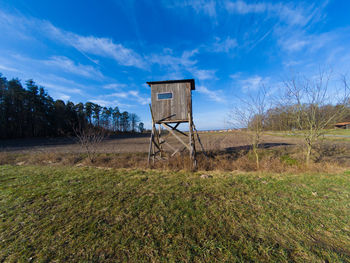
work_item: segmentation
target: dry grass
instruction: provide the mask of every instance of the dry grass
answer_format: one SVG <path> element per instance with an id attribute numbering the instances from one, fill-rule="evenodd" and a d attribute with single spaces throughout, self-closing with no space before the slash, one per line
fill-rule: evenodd
<path id="1" fill-rule="evenodd" d="M 349 173 L 331 174 L 314 173 L 296 174 L 285 174 L 230 172 L 208 172 L 206 178 L 201 177 L 202 173 L 196 173 L 125 169 L 101 169 L 82 167 L 14 166 L 0 166 L 0 262 L 350 262 L 350 209 L 349 205 L 350 185 Z"/>
<path id="2" fill-rule="evenodd" d="M 56 166 L 88 166 L 112 168 L 124 168 L 155 169 L 173 171 L 190 171 L 192 166 L 186 151 L 184 154 L 175 156 L 171 158 L 155 162 L 154 164 L 148 165 L 146 153 L 123 153 L 119 154 L 113 153 L 99 153 L 92 164 L 86 154 L 78 153 L 65 154 L 61 153 L 37 153 L 33 154 L 21 153 L 0 153 L 0 165 L 10 164 L 11 165 L 33 165 Z M 316 172 L 340 172 L 346 170 L 349 166 L 344 164 L 340 159 L 330 157 L 328 151 L 326 156 L 322 157 L 318 157 L 317 161 L 308 166 L 303 163 L 303 156 L 299 149 L 294 147 L 284 147 L 277 149 L 260 149 L 261 161 L 259 171 L 279 173 L 304 173 L 309 171 Z M 202 153 L 197 153 L 198 170 L 203 171 L 246 171 L 244 172 L 256 171 L 254 155 L 248 150 L 242 150 L 242 151 L 230 153 L 215 151 L 209 152 L 208 158 Z M 343 152 L 340 150 L 333 150 L 337 153 L 338 151 Z"/>
<path id="3" fill-rule="evenodd" d="M 86 154 L 80 149 L 79 145 L 72 144 L 67 141 L 63 145 L 53 141 L 39 142 L 27 142 L 15 148 L 8 143 L 6 148 L 2 148 L 0 155 L 0 164 L 25 165 L 48 165 L 91 166 L 115 168 L 139 168 L 143 169 L 150 168 L 179 171 L 180 170 L 190 170 L 191 165 L 186 151 L 181 154 L 169 159 L 157 162 L 149 167 L 147 163 L 147 152 L 149 140 L 148 136 L 131 137 L 125 136 L 107 140 L 100 144 L 94 163 L 91 163 Z M 303 160 L 303 150 L 298 139 L 294 138 L 284 138 L 265 135 L 260 150 L 261 162 L 260 171 L 277 172 L 292 172 L 296 173 L 310 171 L 330 172 L 343 170 L 350 166 L 350 144 L 326 141 L 318 146 L 314 153 L 314 163 L 306 167 Z M 256 171 L 254 156 L 250 153 L 249 142 L 245 133 L 236 131 L 227 133 L 201 133 L 201 139 L 208 154 L 208 160 L 200 151 L 197 157 L 199 170 L 208 171 L 216 170 L 221 171 Z M 175 147 L 179 146 L 172 137 L 170 141 Z"/>

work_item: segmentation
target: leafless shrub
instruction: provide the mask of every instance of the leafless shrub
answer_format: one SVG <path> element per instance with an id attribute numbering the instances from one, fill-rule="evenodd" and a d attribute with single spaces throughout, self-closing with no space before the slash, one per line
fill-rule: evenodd
<path id="1" fill-rule="evenodd" d="M 91 125 L 87 125 L 86 127 L 78 126 L 80 127 L 74 127 L 73 125 L 73 130 L 76 137 L 77 141 L 87 155 L 90 162 L 92 163 L 95 161 L 99 144 L 105 139 L 108 134 L 108 132 L 103 128 L 99 127 L 95 127 Z"/>
<path id="2" fill-rule="evenodd" d="M 260 165 L 259 147 L 262 141 L 262 137 L 264 130 L 264 122 L 266 117 L 266 113 L 268 109 L 267 94 L 267 89 L 263 86 L 254 94 L 250 94 L 247 98 L 239 98 L 239 105 L 235 106 L 232 110 L 229 117 L 231 125 L 237 128 L 245 128 L 247 131 L 246 135 L 251 146 L 253 153 L 255 157 L 256 168 L 259 169 Z"/>

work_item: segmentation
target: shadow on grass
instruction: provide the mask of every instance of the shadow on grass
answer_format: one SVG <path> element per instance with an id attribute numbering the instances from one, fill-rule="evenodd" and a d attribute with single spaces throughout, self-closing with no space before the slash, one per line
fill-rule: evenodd
<path id="1" fill-rule="evenodd" d="M 231 160 L 232 159 L 236 159 L 242 156 L 247 154 L 252 150 L 252 146 L 250 145 L 241 145 L 243 146 L 239 146 L 227 147 L 220 151 L 213 151 L 207 152 L 208 157 L 210 158 L 214 158 L 216 157 L 225 155 L 225 156 L 229 155 Z M 284 143 L 263 143 L 259 145 L 259 149 L 267 149 L 282 146 L 291 146 L 296 144 Z"/>
<path id="2" fill-rule="evenodd" d="M 240 153 L 244 152 L 248 153 L 251 149 L 252 151 L 252 146 L 250 145 L 242 145 L 244 146 L 229 147 L 225 148 L 223 152 L 224 153 L 233 153 L 240 152 Z M 283 143 L 263 143 L 259 145 L 259 149 L 266 149 L 274 147 L 282 146 L 286 146 L 293 145 L 295 144 Z"/>

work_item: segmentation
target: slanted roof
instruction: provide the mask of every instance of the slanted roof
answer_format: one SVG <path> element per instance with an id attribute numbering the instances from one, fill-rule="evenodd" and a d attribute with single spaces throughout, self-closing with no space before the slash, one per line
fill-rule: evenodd
<path id="1" fill-rule="evenodd" d="M 170 80 L 160 81 L 146 82 L 147 84 L 151 86 L 151 85 L 158 84 L 163 84 L 180 83 L 190 83 L 191 85 L 191 90 L 195 90 L 195 80 L 193 79 L 184 79 L 180 80 Z"/>

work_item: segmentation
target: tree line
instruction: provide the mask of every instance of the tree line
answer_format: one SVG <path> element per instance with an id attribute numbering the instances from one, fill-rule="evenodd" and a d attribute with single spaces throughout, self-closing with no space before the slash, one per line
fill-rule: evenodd
<path id="1" fill-rule="evenodd" d="M 75 104 L 71 101 L 55 100 L 47 93 L 43 87 L 39 86 L 31 79 L 26 81 L 24 87 L 21 83 L 20 80 L 16 78 L 9 80 L 0 73 L 0 139 L 17 138 L 40 137 L 50 137 L 66 135 L 74 135 L 74 130 L 76 126 L 83 127 L 92 126 L 114 132 L 143 132 L 144 126 L 140 119 L 136 114 L 125 111 L 121 112 L 118 107 L 103 107 L 93 102 L 79 103 Z"/>
<path id="2" fill-rule="evenodd" d="M 273 107 L 269 109 L 265 112 L 264 116 L 260 116 L 256 115 L 251 119 L 250 126 L 255 126 L 254 122 L 258 122 L 262 120 L 263 129 L 271 131 L 286 131 L 302 129 L 307 129 L 309 120 L 305 117 L 300 119 L 300 122 L 297 122 L 298 118 L 297 114 L 299 105 L 286 105 L 284 106 L 279 106 Z M 331 115 L 333 117 L 325 124 L 324 129 L 332 129 L 336 123 L 341 122 L 350 122 L 350 107 L 344 107 L 344 104 L 331 105 L 331 104 L 326 105 L 322 106 L 314 105 L 303 104 L 301 106 L 305 116 L 312 115 L 312 111 L 317 107 L 317 111 L 315 117 L 315 122 L 320 122 L 321 120 L 316 119 L 329 119 Z M 336 114 L 342 110 L 345 112 L 341 114 Z"/>

